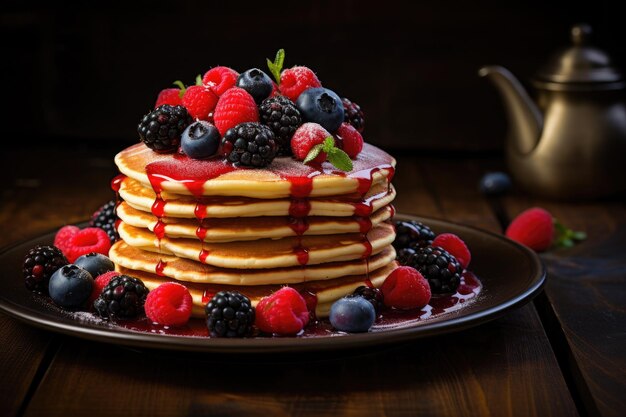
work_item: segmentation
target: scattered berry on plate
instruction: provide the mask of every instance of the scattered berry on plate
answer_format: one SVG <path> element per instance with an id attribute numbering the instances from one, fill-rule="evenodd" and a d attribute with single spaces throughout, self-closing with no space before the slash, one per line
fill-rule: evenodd
<path id="1" fill-rule="evenodd" d="M 538 207 L 534 207 L 524 211 L 514 218 L 506 230 L 505 235 L 509 238 L 530 248 L 538 252 L 546 251 L 552 244 L 554 239 L 555 231 L 553 216 L 545 209 Z"/>
<path id="2" fill-rule="evenodd" d="M 291 140 L 295 132 L 302 124 L 302 118 L 299 111 L 293 102 L 284 96 L 278 96 L 274 97 L 270 97 L 264 100 L 259 107 L 260 120 L 272 130 L 278 142 L 278 156 L 289 156 L 292 154 L 291 147 Z"/>
<path id="3" fill-rule="evenodd" d="M 212 89 L 212 90 L 216 95 L 221 96 L 226 91 L 231 88 L 236 84 L 239 73 L 231 68 L 222 66 L 218 66 L 211 69 L 205 73 L 202 79 L 202 83 Z"/>
<path id="4" fill-rule="evenodd" d="M 413 220 L 409 221 L 396 221 L 395 224 L 396 236 L 393 245 L 396 250 L 399 250 L 405 248 L 410 248 L 414 250 L 430 245 L 435 237 L 435 233 L 427 226 L 420 222 Z"/>
<path id="5" fill-rule="evenodd" d="M 82 230 L 75 226 L 63 226 L 57 233 L 55 237 L 54 245 L 60 249 L 71 264 L 79 257 L 92 252 L 96 252 L 107 256 L 111 245 L 109 237 L 103 229 L 96 227 L 88 227 Z"/>
<path id="6" fill-rule="evenodd" d="M 384 306 L 384 297 L 382 291 L 378 288 L 366 286 L 360 286 L 355 289 L 353 293 L 346 297 L 361 297 L 365 299 L 370 302 L 373 306 L 376 312 L 376 314 L 380 314 Z"/>
<path id="7" fill-rule="evenodd" d="M 220 291 L 214 295 L 205 307 L 205 312 L 207 316 L 207 327 L 210 333 L 211 337 L 225 337 L 229 338 L 244 337 L 250 334 L 255 320 L 255 311 L 248 297 L 236 291 Z"/>
<path id="8" fill-rule="evenodd" d="M 341 142 L 341 147 L 343 150 L 350 158 L 355 159 L 362 150 L 364 142 L 362 136 L 353 126 L 349 124 L 344 122 L 337 130 L 336 135 L 340 138 Z"/>
<path id="9" fill-rule="evenodd" d="M 260 167 L 264 167 L 270 164 L 276 156 L 278 146 L 273 133 L 268 127 L 259 123 L 242 123 L 228 130 L 222 139 L 222 149 L 228 160 L 232 163 L 245 166 Z"/>
<path id="10" fill-rule="evenodd" d="M 92 252 L 87 254 L 79 256 L 74 262 L 74 264 L 83 268 L 89 272 L 93 278 L 103 274 L 107 272 L 113 271 L 115 267 L 114 263 L 106 256 L 100 253 Z"/>
<path id="11" fill-rule="evenodd" d="M 253 68 L 241 73 L 238 78 L 236 85 L 245 90 L 252 96 L 257 104 L 259 104 L 265 99 L 269 97 L 273 89 L 273 83 L 270 77 L 263 71 L 257 68 Z"/>
<path id="12" fill-rule="evenodd" d="M 405 265 L 415 268 L 427 279 L 433 294 L 445 294 L 454 293 L 460 284 L 461 275 L 463 268 L 457 259 L 443 248 L 432 246 L 427 246 L 420 249 L 411 256 L 409 256 Z"/>
<path id="13" fill-rule="evenodd" d="M 69 264 L 60 268 L 50 277 L 49 284 L 49 295 L 56 304 L 64 308 L 77 308 L 83 306 L 90 296 L 93 288 L 93 277 L 88 271 L 81 267 L 73 264 Z"/>
<path id="14" fill-rule="evenodd" d="M 290 287 L 284 287 L 269 296 L 265 297 L 258 302 L 256 309 L 256 319 L 255 324 L 261 331 L 269 334 L 286 335 L 296 335 L 307 325 L 310 319 L 310 315 L 304 298 L 294 289 Z"/>
<path id="15" fill-rule="evenodd" d="M 181 90 L 178 88 L 168 88 L 161 91 L 158 95 L 154 108 L 156 108 L 162 105 L 167 104 L 173 106 L 182 105 L 181 94 Z"/>
<path id="16" fill-rule="evenodd" d="M 111 279 L 107 285 L 103 289 L 99 297 L 94 301 L 93 305 L 95 310 L 100 317 L 113 319 L 118 318 L 122 319 L 133 318 L 143 313 L 146 298 L 149 291 L 141 280 L 137 278 L 124 275 L 117 275 Z"/>
<path id="17" fill-rule="evenodd" d="M 144 309 L 147 317 L 153 322 L 166 326 L 181 326 L 187 324 L 191 316 L 192 310 L 192 298 L 190 292 L 184 285 L 173 282 L 165 282 L 149 292 L 145 302 Z"/>
<path id="18" fill-rule="evenodd" d="M 216 106 L 213 117 L 215 125 L 222 136 L 230 129 L 242 123 L 249 122 L 258 122 L 259 118 L 258 109 L 253 97 L 248 92 L 241 88 L 237 87 L 232 87 L 224 92 L 220 97 Z"/>
<path id="19" fill-rule="evenodd" d="M 163 105 L 144 115 L 138 126 L 138 134 L 146 146 L 155 151 L 161 153 L 171 153 L 176 151 L 179 146 L 182 133 L 185 129 L 193 120 L 184 106 L 179 106 Z"/>
<path id="20" fill-rule="evenodd" d="M 319 87 L 320 88 L 310 88 L 302 92 L 295 103 L 302 116 L 305 121 L 319 124 L 331 133 L 335 133 L 344 120 L 344 109 L 341 100 L 337 94 L 328 89 Z"/>
<path id="21" fill-rule="evenodd" d="M 511 189 L 512 183 L 511 178 L 506 173 L 502 172 L 491 172 L 485 174 L 481 179 L 479 183 L 479 191 L 485 195 L 494 196 L 503 195 Z"/>
<path id="22" fill-rule="evenodd" d="M 48 286 L 50 277 L 60 268 L 69 263 L 59 248 L 55 246 L 42 245 L 39 245 L 29 250 L 24 259 L 23 268 L 23 273 L 26 289 L 43 294 L 48 294 Z"/>
<path id="23" fill-rule="evenodd" d="M 212 113 L 215 108 L 218 101 L 218 97 L 210 88 L 203 85 L 195 85 L 187 88 L 182 99 L 182 104 L 187 110 L 190 116 L 195 120 L 209 120 L 209 114 Z"/>
<path id="24" fill-rule="evenodd" d="M 303 91 L 312 88 L 321 87 L 321 83 L 313 71 L 307 67 L 301 66 L 297 66 L 281 71 L 279 89 L 281 93 L 292 101 L 296 101 Z"/>
<path id="25" fill-rule="evenodd" d="M 313 147 L 319 144 L 323 144 L 327 137 L 331 136 L 329 132 L 320 125 L 316 123 L 304 123 L 296 130 L 291 140 L 291 148 L 293 156 L 298 160 L 304 161 Z M 326 160 L 327 154 L 321 151 L 311 162 L 314 163 L 321 163 Z"/>
<path id="26" fill-rule="evenodd" d="M 334 328 L 340 331 L 353 333 L 366 332 L 372 327 L 376 318 L 376 314 L 374 306 L 367 300 L 362 297 L 344 297 L 334 302 L 331 307 L 329 317 L 329 321 Z"/>
<path id="27" fill-rule="evenodd" d="M 471 260 L 471 253 L 468 247 L 462 239 L 456 235 L 451 233 L 443 233 L 436 236 L 432 243 L 432 246 L 438 246 L 444 249 L 456 258 L 464 269 L 466 270 Z"/>
<path id="28" fill-rule="evenodd" d="M 111 244 L 120 239 L 119 238 L 119 234 L 117 233 L 116 226 L 118 219 L 116 212 L 116 208 L 117 204 L 115 200 L 110 200 L 110 201 L 101 206 L 96 212 L 94 212 L 90 220 L 89 225 L 93 227 L 97 227 L 103 229 L 109 237 Z"/>
<path id="29" fill-rule="evenodd" d="M 364 114 L 359 105 L 344 97 L 342 101 L 344 109 L 344 122 L 348 123 L 354 127 L 358 132 L 362 133 L 364 129 L 365 120 L 364 119 Z"/>
<path id="30" fill-rule="evenodd" d="M 191 158 L 196 159 L 205 159 L 216 154 L 221 141 L 221 137 L 219 132 L 215 126 L 203 120 L 200 120 L 193 123 L 186 128 L 182 135 L 181 142 L 181 147 L 184 153 Z"/>
<path id="31" fill-rule="evenodd" d="M 413 268 L 408 266 L 402 266 L 395 269 L 385 280 L 380 288 L 384 296 L 384 302 L 386 306 L 398 309 L 412 309 L 421 308 L 429 303 L 431 296 L 431 289 L 428 282 L 420 272 Z"/>
<path id="32" fill-rule="evenodd" d="M 100 296 L 103 290 L 108 284 L 113 277 L 120 275 L 120 273 L 114 271 L 110 271 L 96 277 L 94 280 L 92 292 L 88 300 L 88 304 L 92 306 L 94 301 Z"/>

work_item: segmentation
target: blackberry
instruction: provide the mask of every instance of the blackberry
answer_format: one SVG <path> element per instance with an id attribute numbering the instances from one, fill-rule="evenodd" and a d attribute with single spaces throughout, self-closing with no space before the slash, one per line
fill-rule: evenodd
<path id="1" fill-rule="evenodd" d="M 31 291 L 43 294 L 48 294 L 49 279 L 57 270 L 69 263 L 59 248 L 55 246 L 39 245 L 29 250 L 24 259 L 23 268 L 23 274 L 25 281 L 26 288 Z"/>
<path id="2" fill-rule="evenodd" d="M 246 122 L 238 125 L 228 130 L 222 139 L 222 147 L 229 161 L 235 164 L 240 165 L 256 167 L 263 167 L 269 165 L 276 155 L 277 145 L 274 134 L 270 128 L 259 123 L 253 122 Z"/>
<path id="3" fill-rule="evenodd" d="M 348 298 L 355 297 L 362 297 L 368 301 L 372 304 L 377 314 L 383 309 L 384 305 L 384 300 L 383 293 L 377 288 L 366 286 L 360 286 L 355 289 L 353 293 L 347 296 Z"/>
<path id="4" fill-rule="evenodd" d="M 124 275 L 119 275 L 112 278 L 109 282 L 103 289 L 99 297 L 95 300 L 93 305 L 98 315 L 104 318 L 132 318 L 143 313 L 146 298 L 149 291 L 140 279 Z"/>
<path id="5" fill-rule="evenodd" d="M 250 333 L 255 320 L 255 311 L 248 297 L 236 291 L 220 291 L 214 295 L 204 308 L 207 315 L 207 326 L 212 337 L 225 337 L 229 338 L 244 337 Z"/>
<path id="6" fill-rule="evenodd" d="M 298 127 L 302 125 L 302 118 L 300 113 L 295 104 L 290 100 L 283 96 L 276 96 L 265 99 L 261 104 L 259 108 L 260 118 L 261 122 L 269 127 L 273 132 L 278 143 L 278 147 L 277 156 L 288 156 L 292 155 L 291 146 L 291 139 Z"/>
<path id="7" fill-rule="evenodd" d="M 355 129 L 361 133 L 363 132 L 365 120 L 364 119 L 364 114 L 359 105 L 346 98 L 342 98 L 342 101 L 344 109 L 344 121 L 352 125 Z"/>
<path id="8" fill-rule="evenodd" d="M 415 268 L 428 280 L 432 293 L 439 294 L 454 293 L 457 289 L 460 283 L 462 268 L 460 264 L 456 258 L 445 250 L 437 246 L 431 246 L 429 245 L 417 251 L 415 255 L 409 258 L 408 265 Z"/>
<path id="9" fill-rule="evenodd" d="M 138 132 L 141 140 L 150 148 L 159 153 L 170 153 L 174 152 L 178 149 L 183 131 L 194 121 L 184 106 L 172 106 L 166 104 L 158 107 L 144 116 L 138 126 Z"/>
<path id="10" fill-rule="evenodd" d="M 118 240 L 119 240 L 119 236 L 115 226 L 118 219 L 116 212 L 116 200 L 111 200 L 99 208 L 92 216 L 89 225 L 93 227 L 97 227 L 103 229 L 107 234 L 112 244 Z"/>
<path id="11" fill-rule="evenodd" d="M 413 221 L 398 221 L 395 223 L 396 235 L 393 245 L 398 251 L 404 248 L 411 248 L 417 251 L 421 248 L 431 244 L 435 237 L 435 233 L 427 226 L 420 222 L 412 220 Z"/>

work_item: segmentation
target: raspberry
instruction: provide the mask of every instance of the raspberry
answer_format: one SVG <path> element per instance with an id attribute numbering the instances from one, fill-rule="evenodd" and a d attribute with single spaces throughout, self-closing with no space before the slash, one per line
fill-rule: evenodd
<path id="1" fill-rule="evenodd" d="M 347 153 L 350 158 L 355 159 L 361 151 L 363 147 L 363 139 L 360 133 L 350 124 L 343 122 L 335 134 L 341 139 L 342 149 Z"/>
<path id="2" fill-rule="evenodd" d="M 524 245 L 538 252 L 547 250 L 553 243 L 555 231 L 553 217 L 549 212 L 542 208 L 535 207 L 526 210 L 518 215 L 510 224 L 505 233 L 507 237 Z"/>
<path id="3" fill-rule="evenodd" d="M 427 280 L 416 269 L 406 266 L 402 266 L 395 269 L 385 280 L 380 288 L 383 294 L 383 298 L 385 305 L 399 309 L 407 309 L 422 308 L 430 301 L 431 295 L 430 287 Z"/>
<path id="4" fill-rule="evenodd" d="M 344 109 L 344 121 L 348 123 L 354 127 L 358 132 L 362 133 L 364 129 L 364 115 L 359 105 L 353 102 L 346 98 L 342 98 L 342 101 Z"/>
<path id="5" fill-rule="evenodd" d="M 110 271 L 98 276 L 95 278 L 91 296 L 88 301 L 88 305 L 93 305 L 93 302 L 99 297 L 103 290 L 108 284 L 113 277 L 120 275 L 117 271 Z"/>
<path id="6" fill-rule="evenodd" d="M 298 66 L 285 70 L 281 73 L 279 89 L 282 94 L 294 102 L 295 102 L 301 93 L 305 90 L 310 88 L 321 87 L 321 83 L 313 71 L 306 67 L 301 66 Z"/>
<path id="7" fill-rule="evenodd" d="M 437 236 L 432 243 L 433 246 L 438 246 L 444 249 L 458 260 L 462 267 L 466 269 L 471 261 L 471 254 L 467 246 L 463 240 L 456 235 L 451 233 L 444 233 Z"/>
<path id="8" fill-rule="evenodd" d="M 192 310 L 192 298 L 188 289 L 183 285 L 173 282 L 166 282 L 149 292 L 144 307 L 146 316 L 152 321 L 165 326 L 181 326 L 186 324 L 189 320 Z"/>
<path id="9" fill-rule="evenodd" d="M 316 145 L 323 143 L 326 137 L 331 136 L 330 133 L 317 123 L 305 123 L 296 130 L 291 140 L 291 147 L 294 157 L 298 160 L 303 161 L 306 157 L 311 149 Z M 327 154 L 322 152 L 311 162 L 316 163 L 321 163 L 326 160 Z"/>
<path id="10" fill-rule="evenodd" d="M 111 245 L 108 235 L 104 230 L 96 227 L 89 227 L 81 230 L 74 226 L 65 226 L 58 231 L 55 237 L 54 245 L 60 249 L 71 264 L 80 256 L 93 252 L 100 253 L 107 256 Z"/>
<path id="11" fill-rule="evenodd" d="M 214 110 L 218 100 L 218 96 L 210 90 L 212 89 L 205 86 L 189 86 L 186 90 L 182 100 L 182 104 L 187 110 L 191 117 L 196 120 L 209 120 L 209 114 Z"/>
<path id="12" fill-rule="evenodd" d="M 218 66 L 211 69 L 205 73 L 202 79 L 202 83 L 213 91 L 217 96 L 221 96 L 224 92 L 234 86 L 235 86 L 239 74 L 234 70 L 230 68 L 222 66 Z"/>
<path id="13" fill-rule="evenodd" d="M 296 290 L 290 287 L 284 287 L 270 295 L 260 300 L 256 308 L 256 319 L 255 324 L 262 332 L 282 335 L 294 335 L 300 332 L 309 322 L 310 316 L 305 300 Z"/>
<path id="14" fill-rule="evenodd" d="M 180 95 L 180 89 L 176 88 L 168 88 L 161 91 L 158 96 L 154 108 L 156 108 L 164 104 L 173 105 L 171 106 L 181 105 L 182 103 Z"/>
<path id="15" fill-rule="evenodd" d="M 232 87 L 223 94 L 219 99 L 215 108 L 214 115 L 214 123 L 222 136 L 231 128 L 239 124 L 246 122 L 259 122 L 259 115 L 256 103 L 251 95 L 243 89 L 238 87 Z"/>

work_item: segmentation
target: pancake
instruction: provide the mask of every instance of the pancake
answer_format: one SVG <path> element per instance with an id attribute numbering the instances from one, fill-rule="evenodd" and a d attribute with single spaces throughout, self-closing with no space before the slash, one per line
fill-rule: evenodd
<path id="1" fill-rule="evenodd" d="M 305 299 L 314 299 L 316 317 L 321 318 L 328 317 L 332 304 L 337 300 L 353 292 L 357 287 L 370 284 L 376 287 L 380 287 L 386 278 L 397 266 L 397 262 L 393 261 L 383 267 L 366 275 L 354 275 L 331 280 L 302 283 L 289 285 L 305 295 Z M 192 313 L 194 317 L 205 317 L 204 307 L 213 295 L 219 291 L 230 290 L 238 291 L 250 298 L 252 305 L 256 306 L 260 299 L 280 289 L 283 285 L 237 286 L 189 283 L 183 283 L 190 291 L 193 302 Z M 149 290 L 152 290 L 164 282 L 177 281 L 166 277 L 161 277 L 155 274 L 126 268 L 118 265 L 116 269 L 121 273 L 141 279 Z"/>
<path id="2" fill-rule="evenodd" d="M 290 284 L 338 278 L 344 276 L 365 274 L 376 270 L 394 261 L 395 253 L 393 246 L 388 246 L 380 253 L 371 257 L 367 262 L 363 260 L 337 262 L 303 266 L 269 269 L 232 269 L 218 268 L 195 261 L 170 255 L 165 255 L 142 250 L 128 245 L 122 241 L 117 241 L 110 250 L 109 256 L 116 265 L 131 269 L 152 273 L 159 269 L 160 275 L 188 282 L 252 286 L 270 284 Z"/>
<path id="3" fill-rule="evenodd" d="M 145 250 L 171 254 L 222 268 L 255 269 L 276 268 L 303 265 L 312 265 L 328 262 L 353 260 L 379 253 L 392 243 L 395 237 L 394 226 L 388 223 L 382 223 L 369 231 L 365 237 L 360 233 L 317 236 L 288 237 L 281 239 L 265 239 L 253 241 L 241 241 L 222 243 L 203 243 L 196 239 L 176 239 L 165 237 L 159 239 L 149 230 L 135 227 L 122 222 L 118 226 L 118 234 L 128 245 Z"/>
<path id="4" fill-rule="evenodd" d="M 269 238 L 274 239 L 292 236 L 297 236 L 299 232 L 304 235 L 321 235 L 363 232 L 389 219 L 393 214 L 393 207 L 385 206 L 374 213 L 369 217 L 330 217 L 314 216 L 303 219 L 298 219 L 282 216 L 249 217 L 231 218 L 206 218 L 202 220 L 167 217 L 162 218 L 163 232 L 166 237 L 177 238 L 201 238 L 206 242 L 225 242 Z M 116 209 L 118 217 L 125 223 L 134 227 L 148 229 L 153 232 L 159 221 L 157 217 L 147 212 L 135 209 L 126 202 L 122 202 Z"/>
<path id="5" fill-rule="evenodd" d="M 199 198 L 164 192 L 160 196 L 164 203 L 160 209 L 162 217 L 201 218 L 220 218 L 274 216 L 288 216 L 296 213 L 300 216 L 351 216 L 356 215 L 365 216 L 391 203 L 395 197 L 396 193 L 393 187 L 385 182 L 375 185 L 362 197 L 355 193 L 339 197 L 334 197 L 303 199 L 284 198 L 278 199 L 255 199 L 247 197 L 227 197 Z M 134 208 L 146 212 L 150 213 L 157 198 L 156 194 L 150 187 L 130 178 L 126 178 L 121 182 L 119 192 L 121 198 Z"/>
<path id="6" fill-rule="evenodd" d="M 116 154 L 115 162 L 120 172 L 154 189 L 178 194 L 199 196 L 241 196 L 268 199 L 283 198 L 288 196 L 303 197 L 334 196 L 357 192 L 362 195 L 370 189 L 372 185 L 390 182 L 394 172 L 395 159 L 375 146 L 365 143 L 362 150 L 353 162 L 353 170 L 347 173 L 339 171 L 327 162 L 317 166 L 306 165 L 290 157 L 275 158 L 269 166 L 262 169 L 235 167 L 225 161 L 221 156 L 205 160 L 194 160 L 182 154 L 169 155 L 156 153 L 140 142 Z"/>

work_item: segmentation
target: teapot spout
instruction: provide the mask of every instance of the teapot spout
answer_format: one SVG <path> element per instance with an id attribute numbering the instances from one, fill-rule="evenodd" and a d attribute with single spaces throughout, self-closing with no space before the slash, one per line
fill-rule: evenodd
<path id="1" fill-rule="evenodd" d="M 487 78 L 492 81 L 500 93 L 506 106 L 509 122 L 509 145 L 523 155 L 529 154 L 536 146 L 539 140 L 543 127 L 543 118 L 538 108 L 517 79 L 512 73 L 505 68 L 500 66 L 484 66 L 479 71 L 479 76 Z"/>

